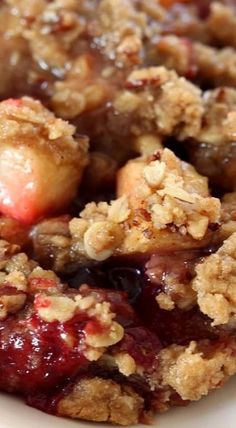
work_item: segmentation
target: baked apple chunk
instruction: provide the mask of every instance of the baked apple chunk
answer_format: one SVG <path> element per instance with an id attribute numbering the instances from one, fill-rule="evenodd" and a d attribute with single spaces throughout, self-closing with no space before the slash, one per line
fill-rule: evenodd
<path id="1" fill-rule="evenodd" d="M 70 203 L 76 194 L 86 161 L 87 142 L 85 137 L 76 140 L 73 136 L 75 130 L 73 126 L 57 118 L 43 106 L 40 102 L 27 97 L 20 99 L 10 99 L 0 103 L 0 211 L 4 214 L 10 216 L 27 224 L 31 224 L 41 217 L 59 210 Z"/>

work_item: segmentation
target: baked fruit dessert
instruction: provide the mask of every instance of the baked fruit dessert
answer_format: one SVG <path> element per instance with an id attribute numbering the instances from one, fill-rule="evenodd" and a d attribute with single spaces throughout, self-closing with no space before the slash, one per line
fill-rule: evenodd
<path id="1" fill-rule="evenodd" d="M 234 1 L 148 0 L 4 0 L 0 6 L 0 273 L 0 390 L 23 396 L 27 404 L 50 414 L 76 419 L 125 425 L 151 422 L 155 414 L 163 412 L 174 406 L 184 406 L 205 396 L 212 390 L 221 387 L 236 371 L 236 68 L 236 7 Z"/>

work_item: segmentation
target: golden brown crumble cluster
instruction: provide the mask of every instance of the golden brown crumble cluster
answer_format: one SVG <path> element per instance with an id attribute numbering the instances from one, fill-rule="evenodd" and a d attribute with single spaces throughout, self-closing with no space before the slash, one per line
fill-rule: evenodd
<path id="1" fill-rule="evenodd" d="M 0 344 L 0 368 L 3 363 L 4 378 L 0 377 L 0 388 L 10 392 L 22 392 L 30 404 L 47 412 L 71 418 L 126 425 L 149 421 L 152 413 L 197 400 L 219 387 L 236 372 L 236 353 L 235 330 L 236 308 L 236 8 L 234 0 L 210 1 L 168 0 L 3 0 L 0 7 L 0 213 Z M 19 367 L 13 341 L 19 341 L 22 357 Z M 48 374 L 47 357 L 52 363 L 52 373 Z"/>

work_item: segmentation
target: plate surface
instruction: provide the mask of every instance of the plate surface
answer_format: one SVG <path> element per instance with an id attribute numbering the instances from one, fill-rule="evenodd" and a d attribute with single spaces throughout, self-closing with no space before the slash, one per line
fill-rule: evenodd
<path id="1" fill-rule="evenodd" d="M 214 392 L 209 396 L 201 401 L 193 404 L 185 408 L 179 408 L 173 409 L 169 412 L 158 417 L 153 426 L 160 428 L 236 428 L 236 378 L 229 381 L 222 389 Z M 4 394 L 0 394 L 0 406 L 1 410 L 0 417 L 0 428 L 75 428 L 77 425 L 77 428 L 108 428 L 108 425 L 100 424 L 95 424 L 68 420 L 48 415 L 26 406 L 22 401 L 10 396 Z M 138 428 L 148 428 L 143 425 Z"/>

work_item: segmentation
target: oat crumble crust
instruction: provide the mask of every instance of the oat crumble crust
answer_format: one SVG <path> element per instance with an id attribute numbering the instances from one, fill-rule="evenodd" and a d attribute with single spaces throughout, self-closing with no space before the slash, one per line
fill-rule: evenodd
<path id="1" fill-rule="evenodd" d="M 52 414 L 85 420 L 130 426 L 142 422 L 148 423 L 155 412 L 163 412 L 175 405 L 184 405 L 197 400 L 223 385 L 236 371 L 235 313 L 236 256 L 236 8 L 234 0 L 211 1 L 169 0 L 3 0 L 0 7 L 0 200 L 0 239 L 0 389 L 24 395 L 28 404 Z M 14 343 L 21 344 L 18 348 L 20 359 L 14 349 Z"/>

